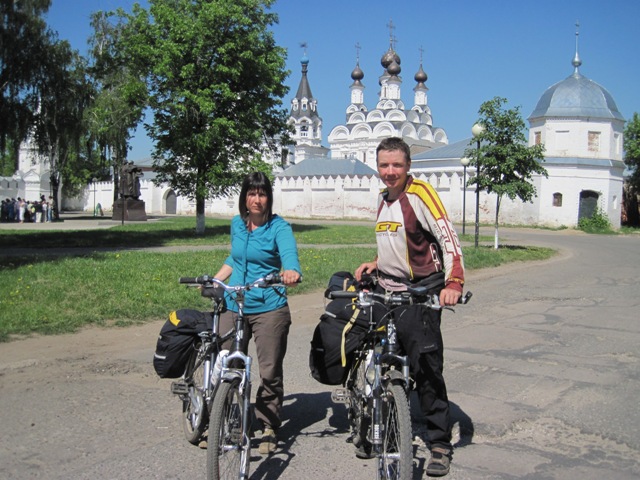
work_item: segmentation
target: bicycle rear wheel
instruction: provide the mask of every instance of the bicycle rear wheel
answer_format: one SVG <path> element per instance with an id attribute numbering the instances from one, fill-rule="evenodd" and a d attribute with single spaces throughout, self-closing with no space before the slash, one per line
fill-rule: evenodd
<path id="1" fill-rule="evenodd" d="M 183 398 L 182 425 L 186 440 L 195 445 L 199 444 L 207 427 L 208 419 L 208 409 L 206 405 L 206 393 L 204 390 L 204 362 L 202 357 L 204 354 L 199 344 L 194 346 L 194 350 L 191 355 L 187 364 L 185 376 L 185 381 L 187 385 L 187 393 Z"/>
<path id="2" fill-rule="evenodd" d="M 207 464 L 207 480 L 238 479 L 244 473 L 248 479 L 248 469 L 250 453 L 250 441 L 248 433 L 243 430 L 245 413 L 243 399 L 239 389 L 240 381 L 236 379 L 231 382 L 220 383 L 211 408 L 208 441 Z"/>
<path id="3" fill-rule="evenodd" d="M 388 384 L 385 389 L 384 397 L 382 402 L 384 429 L 382 452 L 378 460 L 378 479 L 409 480 L 413 478 L 412 446 L 412 435 L 409 405 L 406 394 L 402 386 L 394 384 Z"/>

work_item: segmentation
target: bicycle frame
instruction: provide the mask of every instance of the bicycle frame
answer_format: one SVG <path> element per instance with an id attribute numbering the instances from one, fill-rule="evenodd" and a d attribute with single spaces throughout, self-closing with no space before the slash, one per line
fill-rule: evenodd
<path id="1" fill-rule="evenodd" d="M 219 323 L 220 315 L 223 309 L 223 297 L 216 291 L 210 290 L 207 295 L 202 295 L 211 298 L 213 321 L 210 328 L 198 334 L 198 341 L 194 343 L 184 372 L 181 378 L 171 384 L 171 392 L 179 396 L 183 403 L 182 425 L 187 441 L 196 445 L 200 443 L 208 426 L 209 413 L 218 383 L 218 378 L 214 379 L 214 365 L 219 355 L 222 344 L 233 336 L 233 329 L 221 336 L 219 332 Z M 186 283 L 188 287 L 201 287 L 211 285 L 206 276 L 196 278 L 181 278 L 179 283 Z"/>
<path id="2" fill-rule="evenodd" d="M 222 358 L 222 365 L 219 382 L 231 382 L 239 378 L 239 391 L 243 401 L 243 420 L 242 430 L 244 433 L 243 444 L 250 442 L 249 433 L 250 431 L 249 416 L 251 405 L 251 377 L 252 357 L 244 351 L 244 291 L 237 290 L 235 299 L 238 309 L 235 321 L 235 331 L 234 340 L 231 348 L 229 354 Z M 242 462 L 243 467 L 240 473 L 240 478 L 245 478 L 248 474 L 248 462 Z M 239 362 L 241 366 L 236 366 Z"/>
<path id="3" fill-rule="evenodd" d="M 249 284 L 238 286 L 230 286 L 219 280 L 212 277 L 204 276 L 194 280 L 209 287 L 218 286 L 233 298 L 237 306 L 233 330 L 222 338 L 219 345 L 233 338 L 229 353 L 219 357 L 221 366 L 214 397 L 209 404 L 210 421 L 207 460 L 207 478 L 214 480 L 225 478 L 248 478 L 250 461 L 251 375 L 252 359 L 248 352 L 248 342 L 245 336 L 245 318 L 244 311 L 246 291 L 254 288 L 283 287 L 279 274 L 273 273 Z M 219 330 L 219 324 L 214 320 L 214 330 Z"/>
<path id="4" fill-rule="evenodd" d="M 358 441 L 357 447 L 365 447 L 361 453 L 368 456 L 366 443 L 371 444 L 371 453 L 377 457 L 377 478 L 408 478 L 406 472 L 411 470 L 411 451 L 410 446 L 411 430 L 408 398 L 411 388 L 409 356 L 401 355 L 397 337 L 395 313 L 400 307 L 414 305 L 437 310 L 451 307 L 441 307 L 437 294 L 429 294 L 425 286 L 414 286 L 403 292 L 391 292 L 379 293 L 364 291 L 329 292 L 328 298 L 349 298 L 358 308 L 369 309 L 369 328 L 357 352 L 357 356 L 349 371 L 345 385 L 347 390 L 337 392 L 332 398 L 336 401 L 349 403 L 352 426 L 352 439 Z M 374 318 L 373 306 L 377 304 L 385 306 L 386 311 L 379 320 Z M 390 434 L 384 430 L 390 417 L 393 424 L 390 429 L 403 434 Z M 362 367 L 365 362 L 363 384 L 358 388 Z M 467 303 L 471 296 L 469 291 L 466 296 L 461 298 L 459 303 Z M 405 420 L 396 421 L 390 412 Z M 373 366 L 373 378 L 368 374 Z M 385 413 L 385 401 L 390 405 Z M 370 425 L 366 424 L 368 418 L 372 419 Z M 368 359 L 370 351 L 373 358 Z"/>
<path id="5" fill-rule="evenodd" d="M 366 335 L 360 354 L 349 373 L 346 384 L 351 391 L 360 364 L 365 361 L 368 351 L 374 352 L 371 359 L 372 365 L 366 365 L 366 371 L 373 365 L 374 376 L 370 384 L 371 389 L 367 397 L 367 404 L 371 410 L 370 415 L 372 419 L 369 435 L 374 453 L 379 456 L 384 434 L 382 427 L 383 421 L 381 403 L 383 399 L 383 386 L 390 381 L 401 383 L 405 392 L 409 393 L 410 379 L 410 366 L 408 357 L 400 354 L 396 331 L 394 309 L 390 309 L 380 321 L 376 321 L 373 317 L 373 306 L 375 302 L 366 298 L 363 292 L 359 292 L 358 306 L 369 309 L 369 330 Z M 386 316 L 387 319 L 383 335 L 381 329 L 377 328 L 378 324 L 383 323 Z M 390 369 L 394 364 L 401 367 L 400 371 Z M 369 381 L 365 374 L 365 382 Z M 389 372 L 399 372 L 394 374 Z"/>

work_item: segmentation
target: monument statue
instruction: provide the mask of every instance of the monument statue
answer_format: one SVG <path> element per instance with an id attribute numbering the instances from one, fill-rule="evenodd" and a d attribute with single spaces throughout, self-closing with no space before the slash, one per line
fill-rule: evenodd
<path id="1" fill-rule="evenodd" d="M 123 198 L 132 198 L 138 200 L 140 196 L 140 179 L 143 175 L 142 169 L 131 161 L 123 164 L 120 177 L 120 193 Z"/>
<path id="2" fill-rule="evenodd" d="M 120 198 L 114 202 L 113 213 L 112 219 L 117 220 L 123 220 L 146 221 L 145 202 L 140 199 L 141 194 L 140 179 L 143 175 L 142 169 L 131 161 L 123 163 L 120 173 L 119 186 Z"/>

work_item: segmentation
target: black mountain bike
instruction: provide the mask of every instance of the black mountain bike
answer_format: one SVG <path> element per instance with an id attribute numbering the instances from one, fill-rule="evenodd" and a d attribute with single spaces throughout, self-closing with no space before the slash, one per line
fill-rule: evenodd
<path id="1" fill-rule="evenodd" d="M 329 298 L 344 298 L 353 299 L 353 305 L 369 314 L 369 328 L 355 354 L 344 388 L 336 389 L 332 394 L 332 401 L 347 404 L 353 443 L 364 458 L 377 456 L 377 479 L 409 480 L 413 478 L 412 445 L 412 430 L 408 397 L 411 387 L 409 357 L 401 354 L 397 338 L 394 310 L 401 306 L 416 305 L 436 310 L 452 308 L 440 306 L 438 295 L 428 295 L 425 286 L 409 286 L 406 291 L 383 294 L 366 291 L 329 291 Z M 386 312 L 381 318 L 374 318 L 373 310 L 376 305 L 383 306 Z M 467 303 L 472 295 L 469 291 L 458 303 Z"/>

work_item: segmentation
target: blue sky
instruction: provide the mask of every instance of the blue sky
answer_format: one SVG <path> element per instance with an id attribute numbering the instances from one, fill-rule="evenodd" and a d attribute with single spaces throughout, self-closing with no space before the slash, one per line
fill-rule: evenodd
<path id="1" fill-rule="evenodd" d="M 288 109 L 301 77 L 302 42 L 308 43 L 307 54 L 310 60 L 308 78 L 323 121 L 323 144 L 328 146 L 327 138 L 332 128 L 344 122 L 346 109 L 350 100 L 351 73 L 356 63 L 356 44 L 360 44 L 360 66 L 364 72 L 365 102 L 370 110 L 375 107 L 379 91 L 378 78 L 382 71 L 380 59 L 389 47 L 389 21 L 394 23 L 395 48 L 401 59 L 402 97 L 407 109 L 413 104 L 414 76 L 420 65 L 420 48 L 423 52 L 423 67 L 428 75 L 428 100 L 435 126 L 443 128 L 447 133 L 450 143 L 470 137 L 470 129 L 477 118 L 480 104 L 496 96 L 507 97 L 509 107 L 519 106 L 525 121 L 547 88 L 573 73 L 572 61 L 575 51 L 576 20 L 580 23 L 579 52 L 582 62 L 580 73 L 603 86 L 612 94 L 620 111 L 627 120 L 640 110 L 638 87 L 640 83 L 640 30 L 637 24 L 640 14 L 640 1 L 636 0 L 473 0 L 398 0 L 394 2 L 386 0 L 280 0 L 273 6 L 281 21 L 274 28 L 277 43 L 288 50 L 287 67 L 291 72 L 287 82 L 291 90 L 283 101 Z M 121 8 L 129 10 L 134 0 L 53 0 L 47 19 L 50 26 L 82 53 L 86 52 L 87 40 L 91 33 L 89 18 L 91 11 Z M 131 143 L 130 159 L 134 161 L 151 156 L 152 144 L 140 128 Z"/>

